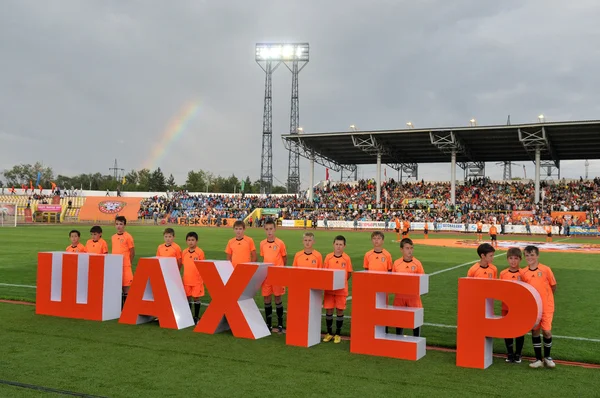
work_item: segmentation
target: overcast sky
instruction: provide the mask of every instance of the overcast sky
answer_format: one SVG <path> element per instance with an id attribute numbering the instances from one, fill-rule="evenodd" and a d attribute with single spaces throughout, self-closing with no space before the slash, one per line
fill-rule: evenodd
<path id="1" fill-rule="evenodd" d="M 188 103 L 199 103 L 199 111 L 156 164 L 182 184 L 189 169 L 206 169 L 216 174 L 259 177 L 265 75 L 254 60 L 254 45 L 259 42 L 310 42 L 310 62 L 300 74 L 300 124 L 306 132 L 344 131 L 353 123 L 360 129 L 403 128 L 410 119 L 417 127 L 464 126 L 474 116 L 480 125 L 504 124 L 510 113 L 512 123 L 535 122 L 542 112 L 548 121 L 600 119 L 600 46 L 600 2 L 596 0 L 533 0 L 473 1 L 460 0 L 228 1 L 175 0 L 167 1 L 0 0 L 0 170 L 22 163 L 42 161 L 57 173 L 108 172 L 115 159 L 128 171 L 149 164 L 155 146 Z M 281 67 L 273 75 L 273 167 L 277 186 L 287 180 L 287 156 L 280 137 L 289 131 L 291 72 Z M 420 165 L 419 177 L 436 180 L 449 179 L 448 165 Z M 562 163 L 561 177 L 578 177 L 584 174 L 583 161 Z M 502 167 L 488 163 L 486 173 L 493 178 L 502 178 Z M 303 188 L 308 185 L 308 161 L 301 159 L 301 177 Z M 600 176 L 600 161 L 590 161 L 590 177 Z M 359 177 L 373 177 L 374 167 L 359 167 Z M 316 179 L 324 179 L 325 168 L 316 167 Z M 533 176 L 533 164 L 527 163 L 527 177 Z M 522 165 L 512 172 L 522 178 Z"/>

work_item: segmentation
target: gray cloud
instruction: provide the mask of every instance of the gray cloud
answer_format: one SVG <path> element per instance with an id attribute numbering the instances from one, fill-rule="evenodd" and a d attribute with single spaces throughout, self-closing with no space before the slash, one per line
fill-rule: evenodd
<path id="1" fill-rule="evenodd" d="M 596 119 L 600 111 L 596 92 L 600 78 L 596 71 L 600 53 L 596 45 L 600 38 L 600 2 L 581 0 L 573 2 L 535 0 L 494 2 L 452 1 L 306 1 L 300 2 L 248 1 L 161 1 L 47 2 L 4 0 L 0 20 L 0 170 L 19 162 L 31 163 L 41 159 L 60 173 L 107 171 L 116 157 L 126 170 L 143 167 L 169 126 L 186 105 L 197 100 L 201 110 L 182 135 L 168 146 L 159 166 L 183 184 L 187 170 L 203 168 L 218 174 L 259 177 L 260 165 L 264 75 L 254 61 L 254 43 L 268 41 L 308 41 L 311 45 L 311 61 L 300 75 L 300 120 L 306 132 L 346 131 L 351 123 L 365 129 L 400 128 L 409 120 L 419 127 L 466 125 L 472 116 L 481 124 L 504 124 L 509 113 L 513 123 L 534 121 L 543 112 L 549 121 Z M 274 170 L 278 181 L 287 179 L 287 155 L 278 135 L 289 131 L 291 73 L 282 67 L 274 75 Z M 584 173 L 583 162 L 563 162 L 562 177 L 577 177 Z M 421 165 L 420 176 L 426 179 L 441 179 L 440 165 Z M 489 164 L 486 172 L 495 179 L 501 177 L 501 167 Z M 308 162 L 301 160 L 304 186 L 308 183 Z M 591 161 L 590 175 L 600 175 L 600 162 Z M 372 165 L 359 168 L 366 178 L 374 174 Z M 325 170 L 319 167 L 315 177 L 324 178 Z M 533 175 L 533 164 L 527 163 L 527 176 Z M 514 174 L 520 176 L 523 170 L 515 167 Z"/>

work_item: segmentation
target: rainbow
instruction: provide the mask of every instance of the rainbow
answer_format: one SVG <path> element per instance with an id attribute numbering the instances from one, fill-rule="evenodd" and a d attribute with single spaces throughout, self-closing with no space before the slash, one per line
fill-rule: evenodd
<path id="1" fill-rule="evenodd" d="M 170 148 L 187 129 L 190 123 L 197 115 L 201 106 L 197 100 L 186 104 L 179 113 L 176 118 L 172 119 L 162 136 L 156 143 L 149 158 L 144 163 L 144 167 L 152 171 L 156 168 L 169 150 Z"/>

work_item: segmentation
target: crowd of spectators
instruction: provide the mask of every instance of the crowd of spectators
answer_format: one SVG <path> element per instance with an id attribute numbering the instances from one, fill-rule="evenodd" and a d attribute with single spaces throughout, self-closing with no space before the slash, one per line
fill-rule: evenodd
<path id="1" fill-rule="evenodd" d="M 184 191 L 172 192 L 146 199 L 141 203 L 140 218 L 159 220 L 165 218 L 174 223 L 178 217 L 193 218 L 229 218 L 244 219 L 256 208 L 271 208 L 280 209 L 278 216 L 288 219 L 343 220 L 386 221 L 397 217 L 414 221 L 427 221 L 466 223 L 475 223 L 481 219 L 492 220 L 498 223 L 520 223 L 543 224 L 550 222 L 559 223 L 564 221 L 550 219 L 551 211 L 583 211 L 590 214 L 590 219 L 598 219 L 600 215 L 600 179 L 572 181 L 541 182 L 541 202 L 535 205 L 533 198 L 535 189 L 532 182 L 493 182 L 486 178 L 465 181 L 456 185 L 456 206 L 452 206 L 449 182 L 429 182 L 421 181 L 400 183 L 392 179 L 382 183 L 380 194 L 381 202 L 377 203 L 376 181 L 372 180 L 362 180 L 352 183 L 328 183 L 315 188 L 313 203 L 309 202 L 307 195 L 286 195 L 276 196 L 254 195 L 223 195 L 211 194 L 191 195 Z M 529 217 L 514 218 L 513 211 L 529 211 Z M 260 220 L 253 219 L 254 225 L 260 225 Z"/>

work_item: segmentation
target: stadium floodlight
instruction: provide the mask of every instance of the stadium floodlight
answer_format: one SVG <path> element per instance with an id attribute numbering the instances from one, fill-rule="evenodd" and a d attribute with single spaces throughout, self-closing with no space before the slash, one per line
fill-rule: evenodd
<path id="1" fill-rule="evenodd" d="M 409 121 L 409 122 L 406 123 L 407 127 L 410 128 L 414 128 L 414 127 L 413 123 Z"/>
<path id="2" fill-rule="evenodd" d="M 309 43 L 292 43 L 288 44 L 278 43 L 258 43 L 256 46 L 256 61 L 302 61 L 309 62 Z"/>
<path id="3" fill-rule="evenodd" d="M 542 114 L 541 113 L 538 117 L 538 119 L 539 123 L 543 123 L 545 119 L 545 116 Z"/>
<path id="4" fill-rule="evenodd" d="M 302 127 L 299 127 L 298 126 L 297 131 L 299 134 L 303 133 L 303 128 Z"/>
<path id="5" fill-rule="evenodd" d="M 471 118 L 473 119 L 470 119 L 470 126 L 477 126 L 477 122 L 475 118 Z"/>

